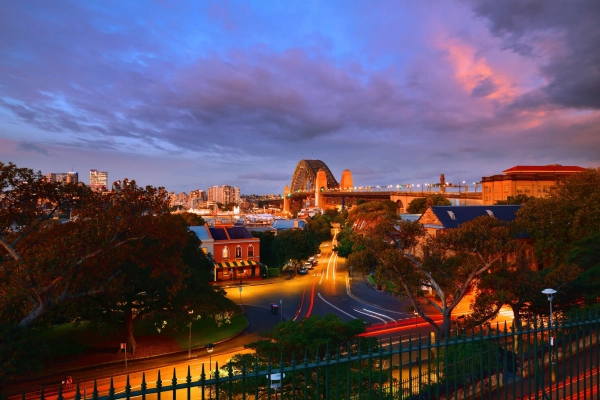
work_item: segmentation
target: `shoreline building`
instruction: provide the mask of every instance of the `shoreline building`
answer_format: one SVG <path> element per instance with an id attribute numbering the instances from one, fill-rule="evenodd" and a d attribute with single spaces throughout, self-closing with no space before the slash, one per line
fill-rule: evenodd
<path id="1" fill-rule="evenodd" d="M 92 190 L 103 191 L 107 190 L 108 186 L 108 172 L 99 171 L 95 169 L 90 169 L 90 181 L 89 185 Z"/>
<path id="2" fill-rule="evenodd" d="M 554 186 L 560 181 L 576 173 L 584 171 L 586 169 L 578 166 L 565 166 L 558 164 L 551 164 L 544 166 L 524 166 L 518 165 L 503 171 L 502 174 L 485 177 L 482 177 L 481 183 L 482 187 L 482 199 L 484 205 L 493 205 L 496 201 L 505 200 L 510 196 L 513 197 L 519 195 L 538 197 L 546 197 L 550 192 L 550 188 Z"/>

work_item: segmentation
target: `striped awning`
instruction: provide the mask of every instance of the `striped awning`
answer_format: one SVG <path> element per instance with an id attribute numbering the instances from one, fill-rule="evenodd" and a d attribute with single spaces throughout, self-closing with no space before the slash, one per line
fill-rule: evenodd
<path id="1" fill-rule="evenodd" d="M 228 268 L 242 267 L 258 265 L 259 263 L 255 261 L 247 260 L 243 260 L 245 261 L 237 261 L 225 262 L 217 263 L 214 265 L 218 268 Z"/>

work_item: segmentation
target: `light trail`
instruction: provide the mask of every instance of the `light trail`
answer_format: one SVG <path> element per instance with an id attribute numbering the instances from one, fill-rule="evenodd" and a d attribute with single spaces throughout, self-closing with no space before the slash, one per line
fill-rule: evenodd
<path id="1" fill-rule="evenodd" d="M 300 314 L 302 309 L 305 296 L 306 288 L 307 287 L 305 287 L 303 292 L 301 302 L 299 308 L 296 313 L 293 319 L 293 321 L 297 321 L 296 320 Z"/>

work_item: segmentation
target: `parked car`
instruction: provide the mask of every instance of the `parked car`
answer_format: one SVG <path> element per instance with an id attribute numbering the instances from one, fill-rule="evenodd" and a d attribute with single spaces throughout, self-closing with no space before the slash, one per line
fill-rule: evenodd
<path id="1" fill-rule="evenodd" d="M 315 266 L 319 264 L 319 261 L 318 260 L 314 260 L 312 263 L 313 266 Z"/>
<path id="2" fill-rule="evenodd" d="M 308 270 L 305 268 L 303 267 L 298 270 L 298 274 L 303 275 L 304 275 L 308 274 Z"/>
<path id="3" fill-rule="evenodd" d="M 313 266 L 312 262 L 308 261 L 304 264 L 304 268 L 309 269 L 313 269 Z"/>

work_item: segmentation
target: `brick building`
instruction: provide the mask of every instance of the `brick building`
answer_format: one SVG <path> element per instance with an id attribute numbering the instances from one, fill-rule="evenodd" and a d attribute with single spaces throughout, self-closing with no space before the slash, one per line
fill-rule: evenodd
<path id="1" fill-rule="evenodd" d="M 544 197 L 550 192 L 550 188 L 554 186 L 560 181 L 575 173 L 582 172 L 585 168 L 574 166 L 564 166 L 557 164 L 542 166 L 515 166 L 503 171 L 502 174 L 486 177 L 482 177 L 482 199 L 484 205 L 491 205 L 500 200 L 506 200 L 510 196 L 523 195 L 537 197 Z"/>

